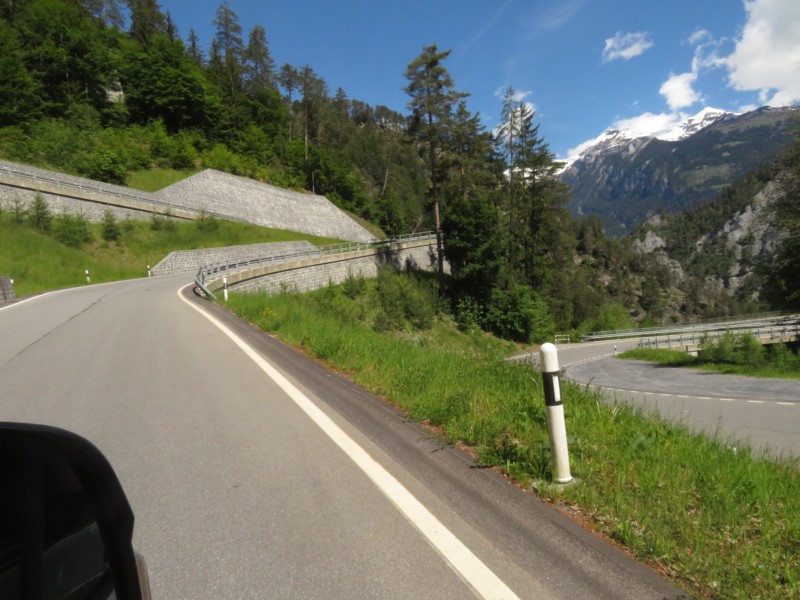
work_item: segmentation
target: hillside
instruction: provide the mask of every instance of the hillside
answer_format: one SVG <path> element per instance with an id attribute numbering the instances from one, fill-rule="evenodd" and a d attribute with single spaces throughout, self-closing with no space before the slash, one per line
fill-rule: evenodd
<path id="1" fill-rule="evenodd" d="M 618 236 L 630 231 L 654 213 L 676 213 L 685 211 L 712 199 L 727 185 L 758 167 L 775 159 L 794 138 L 800 113 L 797 108 L 763 108 L 740 115 L 717 113 L 711 121 L 701 119 L 676 135 L 675 131 L 664 132 L 661 138 L 635 135 L 625 131 L 609 131 L 571 160 L 560 179 L 572 187 L 568 208 L 576 215 L 598 215 L 603 221 L 609 235 Z"/>

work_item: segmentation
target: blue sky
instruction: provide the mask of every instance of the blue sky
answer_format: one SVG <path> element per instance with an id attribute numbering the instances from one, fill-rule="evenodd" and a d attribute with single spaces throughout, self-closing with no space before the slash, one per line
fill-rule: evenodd
<path id="1" fill-rule="evenodd" d="M 500 115 L 502 90 L 512 85 L 534 107 L 541 134 L 559 157 L 566 158 L 569 151 L 611 127 L 626 127 L 642 133 L 658 131 L 709 106 L 739 113 L 766 104 L 781 106 L 800 103 L 800 0 L 341 0 L 333 1 L 227 0 L 239 18 L 244 39 L 256 23 L 265 27 L 270 50 L 277 64 L 309 65 L 327 82 L 331 95 L 340 87 L 352 98 L 407 113 L 404 71 L 426 44 L 453 51 L 445 63 L 458 90 L 470 93 L 469 109 L 480 113 L 487 128 L 495 128 Z M 170 12 L 184 40 L 193 27 L 206 51 L 214 33 L 213 18 L 222 0 L 162 0 L 161 9 Z"/>

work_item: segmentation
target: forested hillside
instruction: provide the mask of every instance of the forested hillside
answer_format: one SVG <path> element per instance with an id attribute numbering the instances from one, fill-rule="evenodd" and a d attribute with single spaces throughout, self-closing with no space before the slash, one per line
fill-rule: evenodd
<path id="1" fill-rule="evenodd" d="M 440 278 L 438 289 L 464 327 L 477 325 L 506 337 L 523 341 L 548 339 L 554 331 L 608 328 L 675 317 L 670 297 L 671 271 L 656 255 L 632 251 L 630 241 L 608 240 L 597 217 L 575 220 L 565 209 L 570 189 L 556 179 L 557 163 L 537 128 L 532 110 L 511 87 L 498 107 L 500 128 L 490 133 L 469 109 L 469 94 L 457 88 L 445 65 L 450 52 L 427 46 L 406 67 L 409 115 L 353 99 L 318 76 L 310 65 L 276 65 L 263 26 L 244 32 L 230 3 L 222 2 L 214 20 L 215 33 L 206 50 L 194 31 L 185 32 L 153 0 L 20 0 L 0 6 L 0 157 L 123 185 L 151 169 L 175 169 L 189 173 L 211 168 L 325 196 L 339 206 L 379 225 L 389 235 L 436 228 L 453 275 Z M 697 306 L 700 315 L 739 310 L 740 306 L 731 298 Z"/>

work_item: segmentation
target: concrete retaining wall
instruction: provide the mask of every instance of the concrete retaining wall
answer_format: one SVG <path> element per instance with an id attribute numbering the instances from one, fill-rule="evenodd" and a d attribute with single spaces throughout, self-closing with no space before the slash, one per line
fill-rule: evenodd
<path id="1" fill-rule="evenodd" d="M 301 252 L 310 250 L 315 247 L 309 242 L 303 241 L 285 242 L 256 244 L 204 249 L 176 251 L 171 253 L 151 269 L 152 275 L 167 275 L 179 273 L 196 273 L 203 265 L 226 264 L 231 264 L 274 256 Z"/>
<path id="2" fill-rule="evenodd" d="M 0 198 L 5 210 L 13 210 L 13 203 L 17 200 L 28 206 L 37 192 L 42 194 L 55 214 L 68 213 L 81 215 L 90 222 L 101 222 L 106 209 L 110 209 L 117 219 L 150 219 L 153 214 L 169 215 L 181 219 L 197 219 L 204 213 L 226 219 L 242 221 L 262 226 L 351 241 L 368 241 L 374 239 L 371 234 L 324 197 L 287 190 L 213 170 L 204 171 L 153 194 L 127 188 L 4 161 L 0 161 Z"/>
<path id="3" fill-rule="evenodd" d="M 295 192 L 214 170 L 208 169 L 189 178 L 172 185 L 153 195 L 161 201 L 177 204 L 199 210 L 211 210 L 266 227 L 288 229 L 320 236 L 352 241 L 369 241 L 375 238 L 370 233 L 324 197 L 306 193 Z"/>
<path id="4" fill-rule="evenodd" d="M 376 277 L 380 268 L 386 264 L 398 269 L 406 268 L 433 271 L 437 269 L 435 240 L 403 244 L 397 244 L 390 248 L 373 248 L 342 254 L 319 256 L 290 263 L 264 266 L 249 271 L 227 274 L 228 289 L 232 291 L 261 291 L 272 294 L 287 290 L 303 292 L 321 288 L 331 283 L 342 283 L 348 276 Z M 206 283 L 210 291 L 215 292 L 222 288 L 222 278 Z"/>

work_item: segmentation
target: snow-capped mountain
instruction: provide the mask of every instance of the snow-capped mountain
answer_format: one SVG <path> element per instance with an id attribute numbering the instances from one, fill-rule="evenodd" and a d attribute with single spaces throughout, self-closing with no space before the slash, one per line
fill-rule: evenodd
<path id="1" fill-rule="evenodd" d="M 608 129 L 597 137 L 578 146 L 564 162 L 562 173 L 568 169 L 577 161 L 583 159 L 588 159 L 612 150 L 633 152 L 644 145 L 647 140 L 656 139 L 667 141 L 680 141 L 723 119 L 737 116 L 739 114 L 708 107 L 696 114 L 667 129 L 652 133 L 645 133 L 633 131 L 629 129 Z"/>
<path id="2" fill-rule="evenodd" d="M 608 130 L 596 138 L 581 145 L 569 158 L 559 174 L 560 179 L 571 186 L 571 196 L 568 206 L 575 215 L 597 215 L 602 218 L 610 235 L 622 235 L 657 211 L 673 212 L 685 210 L 711 198 L 726 184 L 777 157 L 784 147 L 793 140 L 800 109 L 794 107 L 774 108 L 764 107 L 747 113 L 739 114 L 708 108 L 670 128 L 644 135 L 630 130 Z"/>
<path id="3" fill-rule="evenodd" d="M 685 120 L 673 127 L 653 135 L 655 138 L 666 141 L 680 141 L 689 137 L 711 125 L 712 125 L 722 120 L 737 116 L 742 113 L 735 113 L 707 107 L 695 115 Z"/>

